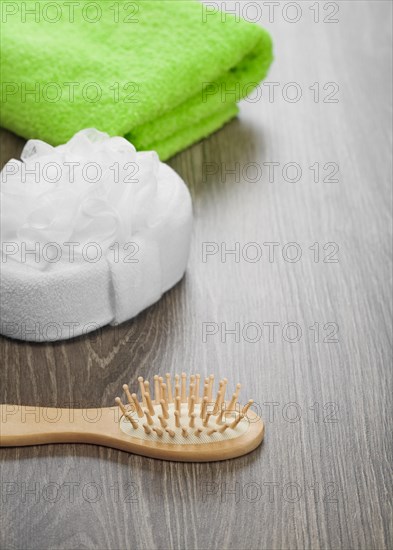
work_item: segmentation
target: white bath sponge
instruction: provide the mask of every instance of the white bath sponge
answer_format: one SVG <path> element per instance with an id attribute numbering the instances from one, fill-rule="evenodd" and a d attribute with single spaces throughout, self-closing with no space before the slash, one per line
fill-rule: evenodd
<path id="1" fill-rule="evenodd" d="M 108 324 L 118 324 L 133 317 L 156 301 L 183 277 L 189 253 L 192 222 L 191 198 L 186 185 L 169 166 L 160 162 L 155 152 L 138 152 L 125 138 L 113 137 L 93 129 L 78 132 L 67 144 L 55 147 L 36 140 L 29 141 L 22 152 L 21 161 L 11 159 L 1 171 L 1 333 L 14 338 L 36 341 L 50 341 L 75 337 Z"/>

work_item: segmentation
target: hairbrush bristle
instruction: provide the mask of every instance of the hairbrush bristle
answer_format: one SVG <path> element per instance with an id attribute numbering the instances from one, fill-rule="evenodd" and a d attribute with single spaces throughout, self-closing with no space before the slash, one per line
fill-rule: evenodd
<path id="1" fill-rule="evenodd" d="M 119 407 L 122 415 L 121 422 L 122 431 L 128 431 L 132 428 L 131 436 L 147 439 L 155 438 L 169 442 L 173 440 L 180 441 L 195 439 L 206 442 L 206 437 L 216 441 L 220 438 L 230 439 L 244 433 L 247 412 L 253 403 L 251 399 L 242 409 L 238 401 L 241 386 L 239 382 L 228 404 L 225 400 L 227 381 L 226 377 L 219 381 L 217 393 L 214 392 L 214 374 L 204 379 L 202 398 L 200 394 L 200 374 L 191 374 L 187 385 L 187 375 L 183 372 L 180 376 L 175 374 L 173 382 L 169 373 L 165 373 L 165 378 L 156 374 L 153 378 L 154 399 L 151 393 L 150 382 L 138 376 L 140 398 L 135 392 L 131 394 L 128 385 L 124 383 L 123 388 L 128 404 L 124 404 L 119 397 L 115 400 Z M 231 422 L 227 424 L 227 416 Z"/>

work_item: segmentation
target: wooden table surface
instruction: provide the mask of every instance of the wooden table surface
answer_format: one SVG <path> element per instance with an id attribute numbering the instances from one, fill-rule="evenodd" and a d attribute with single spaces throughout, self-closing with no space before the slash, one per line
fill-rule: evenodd
<path id="1" fill-rule="evenodd" d="M 1 548 L 28 549 L 304 549 L 380 549 L 392 547 L 392 460 L 391 292 L 391 2 L 346 1 L 340 3 L 337 15 L 333 3 L 320 2 L 319 24 L 313 2 L 300 2 L 302 13 L 299 22 L 289 23 L 297 15 L 282 3 L 270 24 L 264 8 L 262 23 L 273 33 L 276 61 L 257 98 L 242 103 L 240 117 L 215 134 L 169 161 L 188 184 L 194 201 L 195 221 L 190 261 L 185 278 L 158 303 L 130 322 L 70 341 L 51 344 L 33 344 L 1 339 L 1 402 L 34 405 L 109 406 L 125 381 L 135 386 L 137 376 L 151 377 L 156 373 L 197 372 L 228 377 L 230 384 L 242 381 L 244 399 L 254 397 L 267 424 L 264 445 L 246 457 L 221 463 L 189 464 L 163 462 L 89 445 L 63 445 L 1 450 L 2 517 Z M 24 141 L 6 131 L 1 131 L 2 163 L 19 154 Z"/>

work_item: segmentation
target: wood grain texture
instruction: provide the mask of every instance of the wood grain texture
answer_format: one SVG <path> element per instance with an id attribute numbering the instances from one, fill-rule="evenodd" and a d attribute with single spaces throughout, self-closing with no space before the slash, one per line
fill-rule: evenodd
<path id="1" fill-rule="evenodd" d="M 209 138 L 169 161 L 188 183 L 194 200 L 195 224 L 190 262 L 186 277 L 158 303 L 128 323 L 64 343 L 34 345 L 1 339 L 1 402 L 47 406 L 109 406 L 125 381 L 135 387 L 137 375 L 184 371 L 227 376 L 231 384 L 241 381 L 246 389 L 243 396 L 256 398 L 267 426 L 264 444 L 252 454 L 232 461 L 210 464 L 184 464 L 163 462 L 84 444 L 1 450 L 2 518 L 0 547 L 16 549 L 136 548 L 141 549 L 382 549 L 392 547 L 392 502 L 391 247 L 391 2 L 341 2 L 338 24 L 313 23 L 309 2 L 302 2 L 303 18 L 292 25 L 279 16 L 268 27 L 274 36 L 276 60 L 268 81 L 281 83 L 298 82 L 304 94 L 300 102 L 268 101 L 265 86 L 260 102 L 243 102 L 240 117 Z M 202 243 L 259 243 L 264 251 L 260 262 L 221 260 L 219 253 L 202 262 Z M 261 181 L 251 182 L 252 174 L 242 173 L 249 163 L 296 162 L 304 169 L 300 181 L 288 184 L 280 174 L 270 184 L 265 170 Z M 339 83 L 338 103 L 315 103 L 309 85 L 330 82 Z M 338 183 L 314 182 L 309 166 L 317 162 L 339 164 Z M 338 263 L 314 262 L 311 244 L 338 243 Z M 2 130 L 2 163 L 19 154 L 24 141 Z M 296 264 L 283 260 L 282 244 L 298 242 L 304 255 Z M 291 321 L 303 329 L 300 340 L 291 344 L 282 335 L 283 327 Z M 229 333 L 225 340 L 220 326 L 248 328 L 238 342 Z M 203 341 L 203 323 L 217 323 L 219 332 Z M 266 242 L 279 242 L 274 262 L 268 262 Z M 324 343 L 333 325 L 338 324 L 337 343 Z M 279 323 L 270 342 L 266 323 Z M 259 327 L 263 327 L 263 337 L 255 343 L 251 341 Z M 239 162 L 240 177 L 226 173 Z M 315 329 L 320 322 L 319 342 L 315 343 Z"/>

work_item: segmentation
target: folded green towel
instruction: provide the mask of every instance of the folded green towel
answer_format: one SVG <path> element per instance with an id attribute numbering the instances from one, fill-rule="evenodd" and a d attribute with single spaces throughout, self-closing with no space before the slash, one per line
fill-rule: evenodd
<path id="1" fill-rule="evenodd" d="M 2 2 L 1 55 L 1 109 L 0 124 L 26 138 L 38 138 L 55 145 L 65 142 L 80 129 L 94 127 L 111 135 L 125 136 L 140 150 L 156 150 L 163 160 L 216 130 L 238 113 L 237 102 L 252 91 L 265 76 L 272 60 L 272 46 L 269 34 L 257 25 L 219 11 L 212 2 L 205 5 L 196 0 L 153 0 L 74 2 L 25 0 L 21 2 Z"/>

